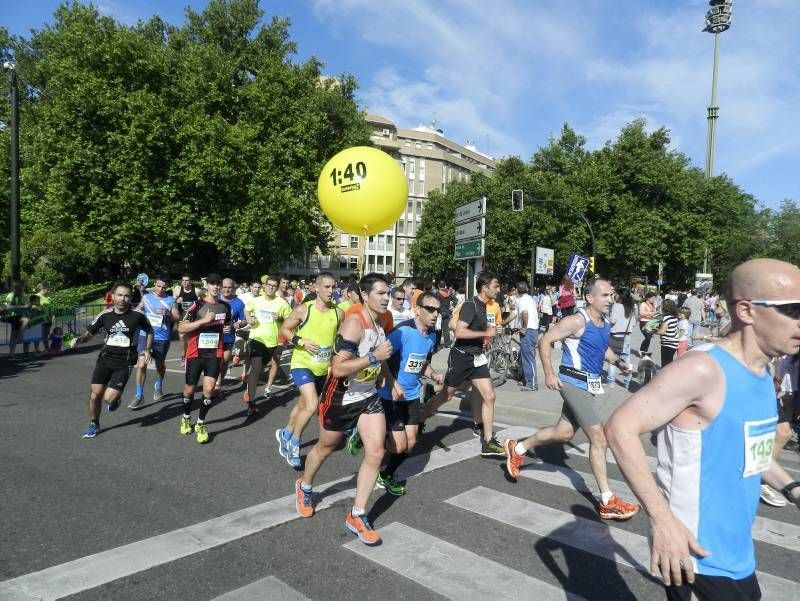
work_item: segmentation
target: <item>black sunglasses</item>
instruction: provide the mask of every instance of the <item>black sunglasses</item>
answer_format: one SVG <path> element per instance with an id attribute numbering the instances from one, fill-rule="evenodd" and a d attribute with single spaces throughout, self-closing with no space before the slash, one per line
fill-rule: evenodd
<path id="1" fill-rule="evenodd" d="M 419 305 L 420 307 L 424 309 L 430 313 L 436 313 L 440 311 L 440 307 L 435 307 L 424 305 Z"/>
<path id="2" fill-rule="evenodd" d="M 800 301 L 779 301 L 757 300 L 749 300 L 750 303 L 756 305 L 775 308 L 780 313 L 785 316 L 795 320 L 800 319 Z"/>

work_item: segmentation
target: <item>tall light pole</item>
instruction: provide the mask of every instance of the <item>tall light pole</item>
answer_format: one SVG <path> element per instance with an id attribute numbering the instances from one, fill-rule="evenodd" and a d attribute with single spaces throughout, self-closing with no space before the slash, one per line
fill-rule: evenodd
<path id="1" fill-rule="evenodd" d="M 10 240 L 11 262 L 11 278 L 16 281 L 20 280 L 20 231 L 19 222 L 20 218 L 19 201 L 19 96 L 16 63 L 5 61 L 2 68 L 10 72 L 11 131 L 10 154 L 10 174 L 11 180 L 10 203 Z"/>
<path id="2" fill-rule="evenodd" d="M 730 28 L 731 22 L 733 0 L 709 0 L 710 8 L 706 14 L 705 26 L 703 31 L 714 34 L 714 54 L 711 98 L 707 119 L 708 125 L 705 174 L 708 179 L 713 176 L 716 135 L 716 126 L 719 110 L 717 103 L 717 88 L 719 53 L 719 40 L 720 34 Z"/>

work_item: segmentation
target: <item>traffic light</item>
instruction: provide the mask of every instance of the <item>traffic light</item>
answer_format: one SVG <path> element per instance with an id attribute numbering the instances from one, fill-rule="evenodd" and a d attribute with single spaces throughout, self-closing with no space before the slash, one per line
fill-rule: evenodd
<path id="1" fill-rule="evenodd" d="M 523 211 L 523 190 L 512 190 L 512 211 L 519 212 Z"/>
<path id="2" fill-rule="evenodd" d="M 589 270 L 593 273 L 595 273 L 595 257 L 593 256 L 592 255 L 589 259 Z"/>

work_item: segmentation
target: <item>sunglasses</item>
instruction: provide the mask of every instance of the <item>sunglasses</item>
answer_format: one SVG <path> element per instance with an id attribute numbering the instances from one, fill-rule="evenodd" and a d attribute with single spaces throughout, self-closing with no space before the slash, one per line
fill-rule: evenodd
<path id="1" fill-rule="evenodd" d="M 440 311 L 440 307 L 434 307 L 426 305 L 421 305 L 419 306 L 427 311 L 427 312 L 432 313 L 437 313 Z"/>
<path id="2" fill-rule="evenodd" d="M 800 300 L 748 300 L 751 304 L 768 307 L 773 307 L 781 314 L 795 320 L 800 319 Z"/>

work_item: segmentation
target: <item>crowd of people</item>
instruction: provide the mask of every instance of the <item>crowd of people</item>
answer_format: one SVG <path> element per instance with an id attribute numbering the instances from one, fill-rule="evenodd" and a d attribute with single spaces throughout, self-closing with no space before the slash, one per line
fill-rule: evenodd
<path id="1" fill-rule="evenodd" d="M 792 503 L 800 507 L 800 486 L 775 461 L 791 436 L 790 422 L 797 419 L 800 336 L 800 268 L 779 261 L 760 259 L 742 264 L 730 276 L 727 295 L 630 291 L 601 278 L 585 281 L 579 290 L 567 276 L 558 287 L 531 288 L 525 280 L 503 288 L 497 274 L 478 273 L 473 298 L 440 282 L 407 280 L 396 284 L 377 272 L 343 283 L 327 272 L 297 286 L 284 276 L 266 276 L 244 285 L 211 273 L 197 287 L 187 274 L 171 290 L 167 276 L 154 277 L 151 289 L 118 282 L 111 291 L 111 303 L 72 344 L 80 345 L 102 330 L 106 336 L 91 378 L 86 439 L 99 435 L 102 404 L 110 411 L 118 409 L 127 380 L 135 367 L 136 391 L 128 409 L 143 408 L 148 364 L 155 362 L 154 402 L 161 401 L 173 328 L 177 329 L 184 375 L 179 433 L 205 444 L 210 436 L 205 422 L 231 366 L 241 365 L 246 419 L 256 414 L 259 381 L 265 379 L 264 398 L 272 396 L 284 351 L 290 351 L 290 380 L 300 393 L 285 425 L 274 432 L 279 456 L 301 472 L 295 483 L 295 506 L 300 517 L 311 518 L 315 512 L 314 481 L 323 465 L 345 438 L 347 451 L 360 457 L 354 503 L 345 517 L 345 526 L 368 546 L 382 541 L 368 519 L 368 503 L 375 484 L 400 497 L 409 485 L 395 475 L 424 432 L 426 421 L 458 391 L 470 391 L 474 435 L 480 439 L 480 456 L 504 458 L 509 477 L 518 478 L 527 454 L 544 445 L 568 442 L 580 429 L 589 440 L 589 460 L 599 493 L 597 508 L 600 519 L 629 520 L 640 512 L 640 505 L 614 494 L 606 472 L 609 447 L 651 522 L 652 572 L 662 578 L 671 599 L 759 599 L 750 529 L 759 497 L 774 505 Z M 523 391 L 538 391 L 537 354 L 547 389 L 559 392 L 563 407 L 557 421 L 524 439 L 499 441 L 494 430 L 495 391 L 486 352 L 503 326 L 519 333 Z M 629 385 L 633 374 L 631 336 L 636 324 L 644 335 L 638 354 L 648 354 L 652 336 L 660 336 L 661 368 L 651 382 L 635 391 L 604 424 L 597 404 L 608 386 Z M 655 478 L 649 470 L 640 436 L 653 431 L 659 456 Z M 320 422 L 318 439 L 303 461 L 300 454 L 303 433 L 315 414 Z M 439 348 L 447 350 L 447 368 L 440 374 L 430 363 Z M 192 418 L 197 387 L 202 392 L 196 418 Z M 552 364 L 555 345 L 562 349 L 558 365 Z M 20 307 L 25 299 L 15 296 L 6 304 Z"/>

